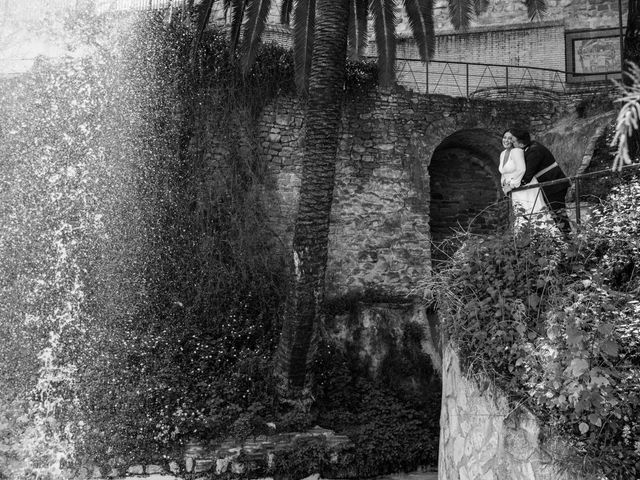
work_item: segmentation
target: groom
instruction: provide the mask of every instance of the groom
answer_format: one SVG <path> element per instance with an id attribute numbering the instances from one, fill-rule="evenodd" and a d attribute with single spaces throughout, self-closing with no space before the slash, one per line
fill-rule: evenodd
<path id="1" fill-rule="evenodd" d="M 521 182 L 521 186 L 527 185 L 535 177 L 539 183 L 567 178 L 550 151 L 544 145 L 532 140 L 528 131 L 517 128 L 512 128 L 508 131 L 515 137 L 514 146 L 524 149 L 526 170 Z M 566 194 L 570 184 L 569 180 L 555 184 L 541 187 L 548 206 L 556 224 L 566 239 L 572 231 L 566 211 Z"/>

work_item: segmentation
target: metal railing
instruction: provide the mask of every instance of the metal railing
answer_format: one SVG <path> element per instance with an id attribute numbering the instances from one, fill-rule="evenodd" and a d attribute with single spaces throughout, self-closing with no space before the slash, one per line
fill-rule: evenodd
<path id="1" fill-rule="evenodd" d="M 510 214 L 513 215 L 513 203 L 511 199 L 511 193 L 536 188 L 566 183 L 570 183 L 573 188 L 573 192 L 574 202 L 573 207 L 575 210 L 575 219 L 576 229 L 579 230 L 581 225 L 581 193 L 580 182 L 585 179 L 610 175 L 618 173 L 608 169 L 575 175 L 570 177 L 527 185 L 516 188 L 510 191 L 508 196 L 511 203 Z M 640 162 L 633 164 L 622 166 L 621 171 L 628 171 L 638 169 L 640 170 Z"/>
<path id="2" fill-rule="evenodd" d="M 396 77 L 399 84 L 406 88 L 420 93 L 445 95 L 468 98 L 472 97 L 515 96 L 531 93 L 547 92 L 561 94 L 598 90 L 606 86 L 611 87 L 611 79 L 620 79 L 620 71 L 597 72 L 598 81 L 588 80 L 590 76 L 578 77 L 572 73 L 550 68 L 456 61 L 443 61 L 435 60 L 425 63 L 418 59 L 406 58 L 396 58 Z"/>

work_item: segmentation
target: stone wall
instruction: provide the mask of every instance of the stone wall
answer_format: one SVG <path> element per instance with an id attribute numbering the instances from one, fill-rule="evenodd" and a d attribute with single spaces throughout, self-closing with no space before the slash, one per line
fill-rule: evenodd
<path id="1" fill-rule="evenodd" d="M 329 243 L 329 259 L 327 273 L 327 294 L 328 298 L 377 292 L 387 297 L 403 297 L 411 293 L 416 280 L 429 274 L 431 254 L 431 219 L 429 212 L 434 190 L 442 201 L 436 222 L 444 233 L 475 225 L 492 230 L 496 225 L 479 221 L 486 207 L 502 198 L 497 167 L 502 132 L 513 124 L 527 125 L 534 133 L 548 130 L 562 112 L 551 103 L 461 99 L 397 91 L 393 93 L 376 93 L 346 104 L 339 147 Z M 303 110 L 294 98 L 279 98 L 265 109 L 260 125 L 262 154 L 269 166 L 267 190 L 274 228 L 284 245 L 290 245 L 293 233 L 293 221 L 296 213 L 302 155 Z M 434 173 L 439 180 L 433 184 L 430 173 Z"/>
<path id="2" fill-rule="evenodd" d="M 567 472 L 560 453 L 563 449 L 558 442 L 551 439 L 541 441 L 541 428 L 537 420 L 532 414 L 521 408 L 514 408 L 503 394 L 492 387 L 487 379 L 477 377 L 471 380 L 461 373 L 457 354 L 448 346 L 444 352 L 442 376 L 443 384 L 440 429 L 439 468 L 439 480 L 578 480 Z"/>
<path id="3" fill-rule="evenodd" d="M 272 476 L 266 476 L 274 470 L 274 462 L 277 456 L 305 445 L 313 444 L 326 449 L 331 455 L 331 461 L 333 465 L 339 461 L 340 449 L 352 444 L 347 436 L 333 433 L 335 432 L 316 426 L 306 431 L 266 435 L 249 438 L 242 442 L 231 439 L 216 445 L 205 445 L 195 442 L 186 444 L 182 453 L 164 457 L 160 462 L 153 463 L 125 465 L 114 461 L 101 465 L 88 463 L 78 469 L 68 469 L 64 471 L 65 477 L 74 480 L 113 480 L 137 478 L 145 478 L 149 480 L 172 480 L 226 478 L 260 478 L 273 480 Z"/>

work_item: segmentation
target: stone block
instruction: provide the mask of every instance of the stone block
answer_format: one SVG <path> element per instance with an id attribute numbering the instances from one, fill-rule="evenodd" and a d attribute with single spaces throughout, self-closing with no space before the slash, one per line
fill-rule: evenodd
<path id="1" fill-rule="evenodd" d="M 215 473 L 219 475 L 228 471 L 228 468 L 232 460 L 232 457 L 225 457 L 223 458 L 217 458 L 216 461 Z"/>
<path id="2" fill-rule="evenodd" d="M 466 466 L 461 466 L 457 469 L 459 476 L 459 480 L 476 480 L 471 477 L 470 476 Z"/>
<path id="3" fill-rule="evenodd" d="M 193 471 L 195 463 L 195 459 L 192 457 L 186 457 L 185 460 L 185 470 L 189 473 L 191 473 Z"/>
<path id="4" fill-rule="evenodd" d="M 77 480 L 85 480 L 89 478 L 89 471 L 86 467 L 82 467 L 76 472 L 76 476 Z"/>
<path id="5" fill-rule="evenodd" d="M 245 473 L 246 469 L 246 465 L 240 462 L 233 461 L 231 464 L 231 473 L 239 475 Z"/>
<path id="6" fill-rule="evenodd" d="M 169 469 L 171 473 L 178 474 L 180 471 L 180 467 L 177 462 L 173 461 L 172 460 L 169 464 Z"/>
<path id="7" fill-rule="evenodd" d="M 275 122 L 277 125 L 284 126 L 288 126 L 291 122 L 291 115 L 288 113 L 278 113 L 276 116 Z"/>
<path id="8" fill-rule="evenodd" d="M 132 475 L 140 475 L 144 474 L 144 469 L 142 465 L 134 465 L 127 468 L 127 474 Z"/>
<path id="9" fill-rule="evenodd" d="M 149 474 L 157 474 L 164 473 L 164 468 L 158 465 L 147 465 L 145 468 L 146 473 Z"/>
<path id="10" fill-rule="evenodd" d="M 456 465 L 460 464 L 461 461 L 464 455 L 464 451 L 465 441 L 463 437 L 458 436 L 454 439 L 453 446 L 453 460 Z"/>
<path id="11" fill-rule="evenodd" d="M 211 470 L 214 464 L 214 459 L 212 458 L 201 458 L 195 460 L 195 464 L 193 469 L 194 473 L 198 473 L 205 472 Z"/>
<path id="12" fill-rule="evenodd" d="M 318 480 L 320 479 L 320 475 L 317 473 L 316 473 L 302 479 L 303 480 Z"/>
<path id="13" fill-rule="evenodd" d="M 107 474 L 107 478 L 116 478 L 120 476 L 120 473 L 118 469 L 116 468 L 111 468 L 111 469 Z"/>

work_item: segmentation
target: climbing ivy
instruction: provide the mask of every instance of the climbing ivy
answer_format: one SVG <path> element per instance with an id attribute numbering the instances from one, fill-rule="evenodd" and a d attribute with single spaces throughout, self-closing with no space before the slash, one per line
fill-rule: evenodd
<path id="1" fill-rule="evenodd" d="M 431 280 L 424 282 L 425 292 L 437 302 L 446 336 L 459 350 L 465 369 L 487 375 L 515 401 L 523 402 L 553 431 L 570 439 L 573 454 L 567 459 L 575 468 L 599 472 L 611 479 L 636 478 L 640 472 L 640 357 L 637 353 L 640 327 L 640 272 L 640 183 L 637 178 L 614 189 L 606 202 L 596 208 L 587 225 L 567 244 L 552 229 L 529 226 L 515 234 L 511 232 L 490 237 L 461 236 L 462 247 Z"/>

